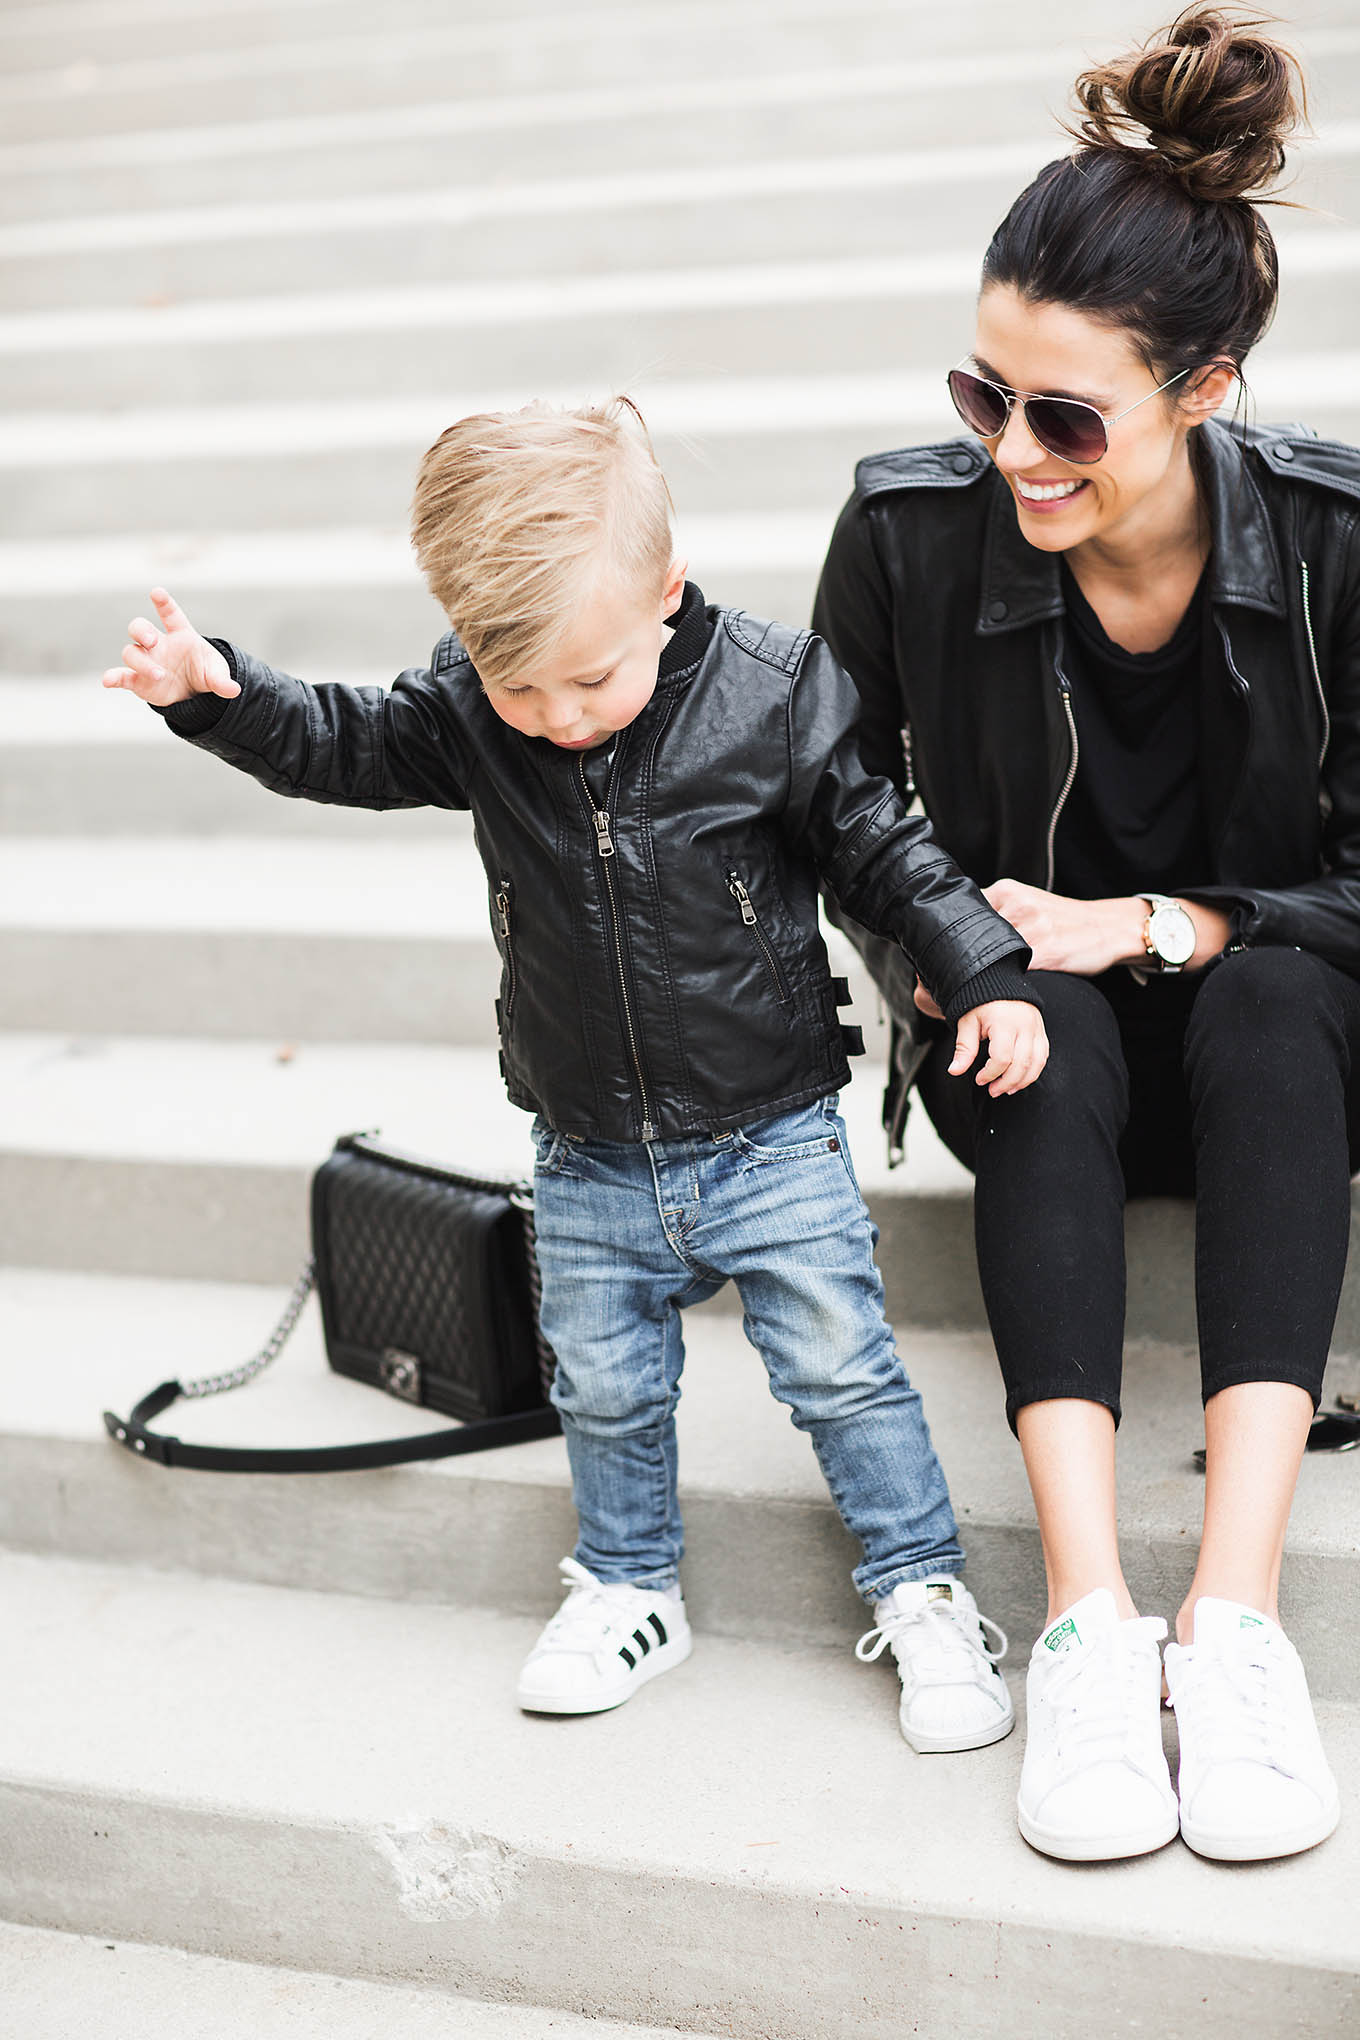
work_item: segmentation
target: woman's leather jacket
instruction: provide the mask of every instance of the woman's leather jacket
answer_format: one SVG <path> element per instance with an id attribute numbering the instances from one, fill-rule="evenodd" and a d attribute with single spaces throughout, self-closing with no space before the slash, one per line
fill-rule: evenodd
<path id="1" fill-rule="evenodd" d="M 979 885 L 1008 877 L 1051 888 L 1056 827 L 1079 763 L 1065 664 L 1064 610 L 1058 560 L 1022 538 L 1010 490 L 978 441 L 967 438 L 866 458 L 834 532 L 816 600 L 814 624 L 860 687 L 865 765 L 917 790 L 944 846 Z M 1248 945 L 1288 944 L 1312 951 L 1360 979 L 1360 452 L 1290 425 L 1241 431 L 1211 421 L 1199 429 L 1194 457 L 1213 532 L 1208 574 L 1212 624 L 1202 673 L 1200 785 L 1213 859 L 1213 885 L 1193 890 L 1229 910 L 1235 937 Z M 862 945 L 900 1020 L 911 1021 L 909 975 L 870 941 Z"/>

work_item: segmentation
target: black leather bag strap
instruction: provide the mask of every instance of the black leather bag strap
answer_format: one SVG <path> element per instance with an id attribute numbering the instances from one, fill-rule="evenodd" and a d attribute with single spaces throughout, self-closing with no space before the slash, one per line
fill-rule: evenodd
<path id="1" fill-rule="evenodd" d="M 150 1428 L 151 1422 L 182 1397 L 182 1383 L 170 1379 L 137 1402 L 126 1420 L 106 1411 L 103 1424 L 111 1437 L 137 1456 L 169 1466 L 238 1473 L 322 1473 L 373 1469 L 439 1458 L 552 1436 L 561 1431 L 557 1411 L 549 1406 L 514 1415 L 478 1420 L 458 1427 L 370 1443 L 320 1448 L 235 1448 L 195 1444 Z"/>
<path id="2" fill-rule="evenodd" d="M 562 1426 L 551 1404 L 511 1415 L 474 1420 L 454 1428 L 347 1446 L 304 1448 L 239 1448 L 195 1444 L 149 1428 L 154 1420 L 181 1399 L 197 1400 L 245 1385 L 271 1365 L 288 1342 L 315 1283 L 314 1262 L 308 1257 L 278 1323 L 258 1353 L 235 1370 L 185 1383 L 175 1379 L 161 1383 L 135 1405 L 126 1419 L 106 1410 L 102 1416 L 108 1436 L 134 1455 L 167 1466 L 236 1473 L 322 1473 L 372 1469 L 441 1458 L 558 1435 Z"/>

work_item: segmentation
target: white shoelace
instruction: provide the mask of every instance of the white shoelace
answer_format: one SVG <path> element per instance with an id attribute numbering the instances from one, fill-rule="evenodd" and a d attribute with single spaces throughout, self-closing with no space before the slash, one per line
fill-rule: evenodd
<path id="1" fill-rule="evenodd" d="M 1210 1743 L 1215 1762 L 1238 1761 L 1265 1763 L 1292 1776 L 1283 1754 L 1287 1739 L 1285 1702 L 1280 1680 L 1272 1677 L 1269 1640 L 1259 1636 L 1236 1650 L 1187 1653 L 1177 1678 L 1173 1704 L 1178 1718 L 1191 1736 Z"/>
<path id="2" fill-rule="evenodd" d="M 913 1611 L 889 1611 L 856 1643 L 855 1656 L 862 1662 L 875 1661 L 888 1646 L 917 1641 L 908 1632 L 920 1630 L 926 1650 L 912 1652 L 912 1671 L 921 1684 L 956 1683 L 963 1676 L 976 1678 L 980 1668 L 989 1673 L 1008 1653 L 1008 1638 L 998 1623 L 942 1599 L 929 1601 Z M 989 1648 L 985 1637 L 989 1631 L 997 1647 Z"/>
<path id="3" fill-rule="evenodd" d="M 1143 1617 L 1097 1635 L 1085 1648 L 1062 1659 L 1046 1685 L 1045 1697 L 1054 1712 L 1059 1769 L 1066 1770 L 1104 1759 L 1111 1761 L 1128 1760 L 1141 1769 L 1129 1748 L 1135 1717 L 1130 1691 L 1140 1670 L 1138 1641 L 1159 1643 L 1168 1633 L 1163 1618 Z"/>
<path id="4" fill-rule="evenodd" d="M 540 1638 L 539 1649 L 550 1646 L 559 1650 L 592 1653 L 603 1647 L 616 1627 L 632 1629 L 631 1606 L 623 1597 L 639 1591 L 620 1583 L 601 1583 L 574 1559 L 563 1559 L 560 1568 L 562 1581 L 569 1589 L 568 1598 L 556 1615 L 551 1619 Z"/>

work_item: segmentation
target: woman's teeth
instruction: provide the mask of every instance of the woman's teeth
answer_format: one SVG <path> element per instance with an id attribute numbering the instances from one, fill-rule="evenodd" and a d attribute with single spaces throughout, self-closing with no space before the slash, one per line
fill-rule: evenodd
<path id="1" fill-rule="evenodd" d="M 1080 480 L 1065 481 L 1049 485 L 1028 484 L 1017 478 L 1017 489 L 1023 501 L 1044 502 L 1069 497 L 1086 484 Z"/>

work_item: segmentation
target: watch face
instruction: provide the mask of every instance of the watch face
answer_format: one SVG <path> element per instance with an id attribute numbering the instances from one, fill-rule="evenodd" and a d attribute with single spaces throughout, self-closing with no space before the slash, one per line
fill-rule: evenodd
<path id="1" fill-rule="evenodd" d="M 1151 916 L 1148 925 L 1148 934 L 1155 952 L 1165 963 L 1182 966 L 1190 960 L 1194 953 L 1196 938 L 1194 925 L 1189 915 L 1178 904 L 1159 907 Z"/>

